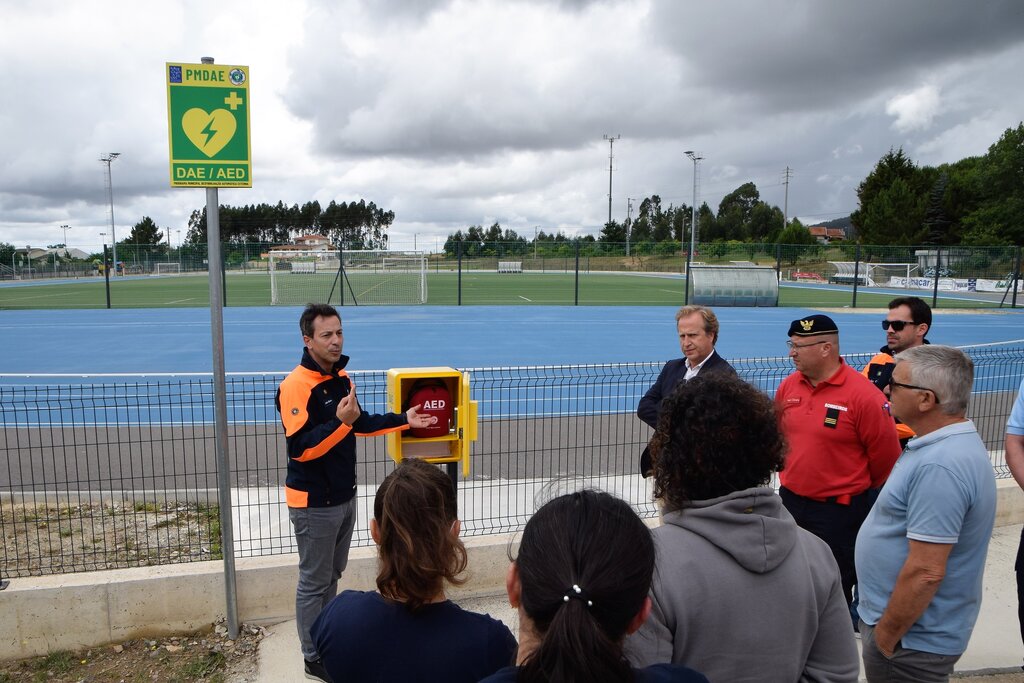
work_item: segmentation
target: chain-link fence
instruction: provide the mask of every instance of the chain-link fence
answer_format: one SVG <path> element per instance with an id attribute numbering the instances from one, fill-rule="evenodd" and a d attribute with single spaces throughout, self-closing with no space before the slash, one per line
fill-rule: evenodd
<path id="1" fill-rule="evenodd" d="M 929 299 L 934 308 L 1015 308 L 1024 305 L 1024 282 L 1021 278 L 1021 247 L 903 247 L 844 244 L 784 245 L 731 242 L 698 244 L 691 256 L 687 246 L 676 242 L 605 243 L 587 240 L 566 240 L 551 242 L 448 242 L 443 252 L 425 254 L 422 288 L 430 305 L 679 305 L 687 299 L 687 265 L 735 266 L 752 264 L 773 269 L 780 283 L 779 305 L 806 307 L 883 307 L 895 295 L 914 295 Z M 9 286 L 0 287 L 0 308 L 208 306 L 207 246 L 187 244 L 175 248 L 164 245 L 118 245 L 116 270 L 111 251 L 89 262 L 34 263 L 5 269 L 1 275 L 26 285 L 43 278 L 59 288 L 44 297 Z M 379 266 L 363 265 L 384 277 L 361 287 L 345 269 L 338 249 L 328 244 L 227 243 L 223 245 L 225 302 L 230 306 L 265 306 L 274 301 L 271 268 L 286 272 L 286 284 L 300 295 L 308 280 L 309 301 L 321 296 L 322 287 L 337 305 L 358 305 L 364 288 L 387 286 L 386 277 L 407 277 L 408 265 L 400 271 L 383 258 Z M 398 298 L 389 303 L 419 303 Z M 314 281 L 335 279 L 323 287 Z"/>
<path id="2" fill-rule="evenodd" d="M 221 557 L 213 415 L 213 383 L 209 374 L 173 378 L 19 377 L 15 383 L 0 386 L 0 532 L 4 538 L 0 578 L 209 560 Z M 510 367 L 471 370 L 472 390 L 480 408 L 480 435 L 472 450 L 470 478 L 457 480 L 463 533 L 472 536 L 519 530 L 551 488 L 590 486 L 613 492 L 629 501 L 644 517 L 657 514 L 638 471 L 638 459 L 652 431 L 634 415 L 636 404 L 661 371 L 660 362 L 578 366 Z M 228 436 L 236 556 L 251 556 L 295 552 L 283 496 L 286 451 L 273 397 L 282 375 L 231 374 L 227 379 Z M 976 373 L 970 412 L 989 450 L 997 477 L 1009 477 L 1002 448 L 1005 425 L 1024 372 L 1024 347 L 1016 343 L 968 348 Z M 361 522 L 353 541 L 358 546 L 372 543 L 366 528 L 375 488 L 392 466 L 382 439 L 360 439 L 357 470 Z M 793 368 L 787 357 L 731 360 L 741 377 L 770 394 Z M 387 375 L 382 372 L 354 373 L 365 410 L 384 412 Z M 863 367 L 870 355 L 846 356 L 853 367 Z"/>

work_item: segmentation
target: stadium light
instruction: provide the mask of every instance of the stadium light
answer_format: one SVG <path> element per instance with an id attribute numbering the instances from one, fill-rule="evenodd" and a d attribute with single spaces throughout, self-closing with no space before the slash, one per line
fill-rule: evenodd
<path id="1" fill-rule="evenodd" d="M 70 257 L 68 250 L 67 236 L 67 232 L 70 228 L 70 226 L 66 224 L 63 224 L 60 226 L 63 231 L 64 235 L 63 241 L 65 250 L 65 257 L 68 258 Z"/>
<path id="2" fill-rule="evenodd" d="M 609 135 L 603 135 L 603 139 L 609 141 L 609 182 L 608 205 L 608 223 L 611 223 L 612 219 L 612 183 L 613 161 L 613 147 L 615 141 L 621 138 L 621 135 Z"/>
<path id="3" fill-rule="evenodd" d="M 695 251 L 697 227 L 697 169 L 699 161 L 705 158 L 698 153 L 691 150 L 684 153 L 692 160 L 694 168 L 693 175 L 693 197 L 691 211 L 691 231 L 690 260 L 693 260 Z M 689 279 L 689 272 L 687 276 Z"/>
<path id="4" fill-rule="evenodd" d="M 107 185 L 109 198 L 111 218 L 111 233 L 112 239 L 114 274 L 116 276 L 118 270 L 117 265 L 116 239 L 116 231 L 114 217 L 114 210 L 112 184 L 111 163 L 119 157 L 120 153 L 116 152 L 112 152 L 98 159 L 107 165 Z"/>

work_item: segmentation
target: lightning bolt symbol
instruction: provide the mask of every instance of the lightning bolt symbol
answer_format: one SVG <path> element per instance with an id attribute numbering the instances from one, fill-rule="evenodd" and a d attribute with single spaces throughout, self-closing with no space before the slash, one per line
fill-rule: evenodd
<path id="1" fill-rule="evenodd" d="M 207 136 L 204 142 L 204 147 L 208 144 L 213 135 L 215 135 L 218 131 L 213 128 L 214 118 L 211 116 L 210 120 L 201 132 L 203 134 Z"/>

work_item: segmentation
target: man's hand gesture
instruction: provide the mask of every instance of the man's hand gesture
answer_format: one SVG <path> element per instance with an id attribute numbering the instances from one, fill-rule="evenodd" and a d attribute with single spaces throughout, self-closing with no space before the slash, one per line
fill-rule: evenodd
<path id="1" fill-rule="evenodd" d="M 410 408 L 406 412 L 407 422 L 411 427 L 422 428 L 430 426 L 436 422 L 436 417 L 426 413 L 422 414 L 417 411 L 423 406 L 421 404 Z"/>
<path id="2" fill-rule="evenodd" d="M 350 379 L 350 393 L 345 397 L 339 401 L 336 411 L 336 416 L 346 425 L 351 426 L 358 419 L 362 412 L 357 400 L 355 383 Z"/>

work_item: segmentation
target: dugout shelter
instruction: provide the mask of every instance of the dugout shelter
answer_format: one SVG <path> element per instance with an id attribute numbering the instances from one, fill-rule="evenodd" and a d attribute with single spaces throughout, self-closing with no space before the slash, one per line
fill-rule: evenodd
<path id="1" fill-rule="evenodd" d="M 712 307 L 778 307 L 779 285 L 777 272 L 774 267 L 756 265 L 750 264 L 716 265 L 691 265 L 691 277 L 687 277 L 688 299 L 690 303 Z"/>

